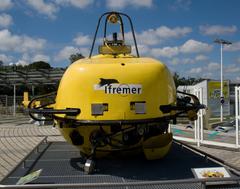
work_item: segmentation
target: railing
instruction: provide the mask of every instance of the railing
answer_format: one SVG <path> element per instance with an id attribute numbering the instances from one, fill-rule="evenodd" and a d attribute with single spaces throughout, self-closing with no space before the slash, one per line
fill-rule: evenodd
<path id="1" fill-rule="evenodd" d="M 197 115 L 198 117 L 198 118 L 194 123 L 194 128 L 193 133 L 194 131 L 194 136 L 193 138 L 189 138 L 180 136 L 174 136 L 174 139 L 187 142 L 197 143 L 197 146 L 200 146 L 200 142 L 204 141 L 203 140 L 203 109 L 199 110 Z M 194 89 L 194 95 L 196 95 L 199 99 L 199 100 L 202 105 L 203 101 L 202 88 L 197 88 L 199 89 Z"/>
<path id="2" fill-rule="evenodd" d="M 74 183 L 54 184 L 39 184 L 19 185 L 0 185 L 0 188 L 9 189 L 28 189 L 45 188 L 49 188 L 53 189 L 58 188 L 91 188 L 89 187 L 103 188 L 112 187 L 110 188 L 117 187 L 134 187 L 134 189 L 137 185 L 139 187 L 146 186 L 144 187 L 151 186 L 167 185 L 176 184 L 200 184 L 202 189 L 206 188 L 206 185 L 214 183 L 216 185 L 220 185 L 227 184 L 227 182 L 235 182 L 230 184 L 236 184 L 236 188 L 240 186 L 240 177 L 235 177 L 233 178 L 217 178 L 197 179 L 188 179 L 170 180 L 150 181 L 131 182 L 115 183 Z"/>
<path id="3" fill-rule="evenodd" d="M 239 147 L 239 133 L 240 113 L 240 87 L 235 87 L 235 111 L 236 115 L 235 117 L 236 121 L 235 126 L 236 124 L 235 131 L 235 135 L 233 135 L 235 141 L 229 142 L 215 141 L 204 138 L 204 133 L 206 137 L 206 132 L 210 132 L 203 129 L 204 128 L 203 124 L 204 116 L 208 116 L 206 114 L 207 114 L 206 110 L 200 110 L 199 109 L 198 115 L 198 119 L 195 121 L 194 126 L 194 131 L 193 129 L 194 134 L 192 138 L 187 137 L 183 136 L 174 136 L 174 139 L 187 142 L 191 142 L 197 144 L 198 148 L 201 144 L 210 145 L 224 147 L 238 149 Z M 199 99 L 201 104 L 203 101 L 203 97 L 202 88 L 196 88 L 198 89 L 194 89 L 194 93 Z"/>

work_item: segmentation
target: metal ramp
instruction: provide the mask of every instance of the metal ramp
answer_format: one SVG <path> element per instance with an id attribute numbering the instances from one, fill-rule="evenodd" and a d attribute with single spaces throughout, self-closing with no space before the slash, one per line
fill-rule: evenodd
<path id="1" fill-rule="evenodd" d="M 217 163 L 208 159 L 204 155 L 200 155 L 184 147 L 177 143 L 174 143 L 172 148 L 167 157 L 161 160 L 149 161 L 146 160 L 143 155 L 128 157 L 119 157 L 99 159 L 96 162 L 97 166 L 94 174 L 90 175 L 85 175 L 81 167 L 81 160 L 78 149 L 64 142 L 52 142 L 40 144 L 38 152 L 34 151 L 25 161 L 25 163 L 20 165 L 6 178 L 2 182 L 1 188 L 6 188 L 16 184 L 20 177 L 37 170 L 42 169 L 42 172 L 39 178 L 31 183 L 35 187 L 42 188 L 44 183 L 45 188 L 81 188 L 100 188 L 154 188 L 204 188 L 206 183 L 195 179 L 193 174 L 190 168 L 217 167 L 222 166 Z M 237 188 L 240 186 L 233 184 L 231 188 Z M 236 175 L 234 180 L 239 180 Z M 227 184 L 225 188 L 229 188 Z M 24 188 L 24 187 L 25 186 L 18 186 Z"/>

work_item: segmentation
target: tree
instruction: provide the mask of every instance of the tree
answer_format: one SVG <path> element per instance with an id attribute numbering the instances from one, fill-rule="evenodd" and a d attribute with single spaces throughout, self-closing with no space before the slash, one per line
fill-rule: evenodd
<path id="1" fill-rule="evenodd" d="M 0 60 L 0 67 L 3 66 L 3 62 L 4 61 Z"/>
<path id="2" fill-rule="evenodd" d="M 175 72 L 173 76 L 176 87 L 178 87 L 180 85 L 194 85 L 204 80 L 203 78 L 194 78 L 190 77 L 186 78 L 184 77 L 180 77 L 178 73 Z"/>
<path id="3" fill-rule="evenodd" d="M 51 69 L 51 68 L 50 64 L 43 61 L 36 61 L 38 62 L 34 62 L 28 65 L 28 68 L 31 69 Z"/>
<path id="4" fill-rule="evenodd" d="M 69 58 L 70 62 L 72 63 L 80 59 L 86 58 L 80 53 L 75 53 L 77 54 L 71 54 Z"/>

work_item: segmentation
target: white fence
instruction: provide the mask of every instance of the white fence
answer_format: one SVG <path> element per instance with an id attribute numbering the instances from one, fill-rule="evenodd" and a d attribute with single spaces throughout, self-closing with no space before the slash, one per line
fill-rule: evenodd
<path id="1" fill-rule="evenodd" d="M 240 87 L 235 87 L 235 135 L 230 136 L 235 138 L 235 140 L 230 142 L 226 139 L 227 140 L 223 139 L 222 141 L 217 141 L 211 140 L 210 141 L 208 137 L 203 137 L 207 135 L 207 133 L 214 132 L 218 134 L 217 131 L 212 131 L 204 130 L 204 117 L 207 116 L 207 110 L 200 110 L 198 113 L 198 118 L 194 123 L 194 129 L 191 131 L 194 132 L 192 139 L 191 137 L 178 136 L 174 136 L 174 139 L 183 141 L 188 142 L 196 143 L 198 147 L 202 144 L 218 146 L 222 147 L 233 148 L 239 148 L 239 133 L 240 113 Z M 196 88 L 198 89 L 194 89 L 194 95 L 196 95 L 199 99 L 200 103 L 204 102 L 203 101 L 203 89 L 201 88 Z M 226 134 L 224 132 L 223 136 L 228 134 Z"/>
<path id="2" fill-rule="evenodd" d="M 240 87 L 235 87 L 235 115 L 236 131 L 236 142 L 238 148 L 239 146 L 239 131 L 240 115 Z"/>
<path id="3" fill-rule="evenodd" d="M 183 141 L 188 142 L 197 143 L 197 146 L 200 146 L 200 142 L 204 141 L 203 140 L 203 110 L 201 110 L 203 109 L 199 110 L 198 115 L 197 113 L 198 118 L 194 123 L 194 128 L 193 132 L 194 132 L 193 138 L 186 137 L 180 136 L 174 136 L 174 139 Z M 194 95 L 196 95 L 199 99 L 199 100 L 202 105 L 203 101 L 202 88 L 197 88 L 199 89 L 194 89 Z M 201 130 L 202 132 L 200 132 Z"/>
<path id="4" fill-rule="evenodd" d="M 13 114 L 20 111 L 21 113 L 22 106 L 23 96 L 16 96 L 14 101 L 14 96 L 2 95 L 0 95 L 0 114 L 10 114 L 15 115 Z"/>

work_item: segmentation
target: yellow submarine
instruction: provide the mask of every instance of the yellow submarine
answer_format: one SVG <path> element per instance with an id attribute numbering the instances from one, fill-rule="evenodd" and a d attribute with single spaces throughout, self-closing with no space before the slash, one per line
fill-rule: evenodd
<path id="1" fill-rule="evenodd" d="M 129 16 L 123 13 L 117 12 L 107 12 L 100 16 L 91 49 L 90 54 L 88 58 L 78 60 L 69 66 L 61 79 L 54 104 L 40 105 L 35 106 L 43 98 L 48 98 L 48 95 L 43 96 L 33 99 L 28 105 L 30 116 L 37 120 L 36 114 L 47 116 L 52 118 L 67 141 L 73 145 L 79 148 L 81 155 L 86 158 L 85 169 L 86 173 L 92 171 L 92 162 L 94 158 L 98 158 L 114 154 L 120 154 L 129 155 L 143 152 L 147 160 L 160 159 L 167 154 L 171 146 L 173 138 L 169 130 L 169 125 L 170 121 L 175 122 L 177 117 L 181 115 L 186 116 L 191 120 L 196 120 L 198 110 L 202 107 L 196 96 L 181 92 L 180 98 L 178 97 L 173 78 L 167 66 L 161 62 L 152 58 L 140 57 L 139 54 L 132 22 Z M 136 55 L 131 55 L 131 46 L 126 44 L 124 29 L 123 18 L 128 20 L 132 33 L 133 42 Z M 92 56 L 98 32 L 101 22 L 105 18 L 103 33 L 103 43 L 98 48 L 99 54 Z M 113 33 L 111 40 L 107 33 L 108 25 L 120 25 L 120 39 L 118 39 L 118 33 Z"/>

